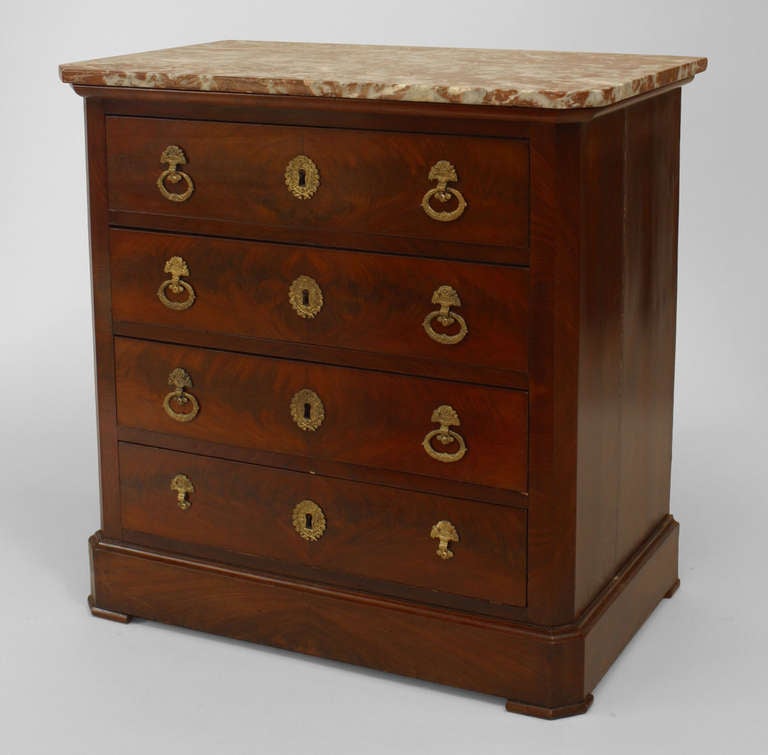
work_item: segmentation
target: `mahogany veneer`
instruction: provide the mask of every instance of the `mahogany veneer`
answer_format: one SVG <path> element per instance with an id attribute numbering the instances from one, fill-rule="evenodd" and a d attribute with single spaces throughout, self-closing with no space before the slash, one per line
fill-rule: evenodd
<path id="1" fill-rule="evenodd" d="M 524 392 L 263 357 L 120 338 L 115 339 L 115 353 L 118 425 L 226 444 L 378 468 L 401 470 L 409 473 L 525 491 L 527 487 L 527 397 Z M 421 447 L 422 438 L 437 427 L 430 418 L 434 409 L 442 404 L 452 404 L 460 415 L 462 435 L 473 448 L 460 463 L 443 464 L 430 458 Z M 201 411 L 194 421 L 178 423 L 162 410 L 162 397 L 169 392 L 167 375 L 178 366 L 187 369 L 194 382 L 190 392 L 200 401 Z M 289 409 L 293 395 L 305 388 L 315 391 L 324 404 L 325 417 L 318 430 L 305 432 L 296 427 Z"/>
<path id="2" fill-rule="evenodd" d="M 122 517 L 124 529 L 160 537 L 177 542 L 176 549 L 190 543 L 272 560 L 271 570 L 287 572 L 296 564 L 315 568 L 314 579 L 324 580 L 332 571 L 392 584 L 379 588 L 390 594 L 399 594 L 397 584 L 520 606 L 525 604 L 526 512 L 517 508 L 490 505 L 281 470 L 120 443 Z M 327 531 L 316 543 L 298 537 L 286 512 L 306 498 L 319 503 L 329 523 Z M 423 535 L 436 522 L 444 518 L 453 522 L 461 534 L 461 541 L 451 546 L 458 555 L 447 564 L 434 557 L 436 543 Z M 168 481 L 182 468 L 196 484 L 188 512 L 176 506 L 168 506 Z"/>
<path id="3" fill-rule="evenodd" d="M 636 96 L 599 107 L 544 108 L 132 88 L 97 84 L 164 80 L 134 71 L 122 79 L 82 64 L 61 69 L 74 84 L 86 101 L 103 524 L 90 541 L 93 582 L 89 604 L 94 615 L 123 622 L 138 616 L 500 695 L 510 710 L 551 719 L 584 712 L 601 677 L 662 598 L 677 590 L 677 524 L 669 513 L 675 325 L 680 89 L 687 76 L 662 72 Z M 300 154 L 313 159 L 320 184 L 301 199 L 309 174 L 286 176 L 286 164 Z M 442 221 L 421 204 L 443 175 L 445 195 L 432 194 L 432 210 L 459 213 Z M 175 177 L 163 151 L 174 145 L 184 152 Z"/>
<path id="4" fill-rule="evenodd" d="M 112 311 L 116 330 L 137 325 L 152 326 L 163 341 L 163 327 L 241 337 L 257 341 L 240 341 L 237 351 L 261 351 L 266 340 L 358 351 L 390 357 L 403 357 L 431 363 L 415 373 L 452 378 L 446 367 L 470 366 L 517 373 L 496 378 L 503 381 L 527 381 L 528 333 L 528 270 L 520 267 L 486 265 L 365 253 L 350 254 L 343 250 L 279 244 L 254 243 L 216 238 L 115 229 L 110 232 Z M 436 308 L 430 303 L 437 279 L 445 275 L 461 294 L 461 306 L 455 309 L 471 322 L 473 336 L 457 351 L 447 351 L 444 345 L 425 337 L 424 329 L 412 327 Z M 158 299 L 146 301 L 148 282 L 168 279 L 162 270 L 169 255 L 180 255 L 188 264 L 197 299 L 193 307 L 181 313 L 164 307 Z M 289 285 L 300 275 L 309 275 L 318 283 L 324 298 L 321 311 L 311 319 L 300 317 L 287 305 Z M 483 382 L 477 371 L 470 371 L 466 379 Z M 444 328 L 436 321 L 435 329 L 449 334 L 457 328 Z"/>
<path id="5" fill-rule="evenodd" d="M 529 154 L 527 141 L 375 131 L 220 123 L 121 117 L 108 117 L 106 128 L 108 151 L 108 199 L 111 210 L 254 222 L 267 228 L 297 226 L 306 230 L 325 227 L 342 228 L 363 235 L 400 236 L 509 247 L 527 247 L 528 237 Z M 458 228 L 448 223 L 427 223 L 419 202 L 425 190 L 425 170 L 447 154 L 461 156 L 464 166 L 461 172 L 461 189 L 473 198 L 473 208 Z M 189 202 L 170 205 L 145 177 L 157 171 L 157 159 L 171 138 L 190 154 L 187 172 L 211 183 L 210 191 L 194 193 Z M 320 168 L 322 186 L 335 187 L 318 193 L 309 201 L 297 202 L 285 188 L 284 174 L 287 163 L 296 155 L 309 154 Z"/>

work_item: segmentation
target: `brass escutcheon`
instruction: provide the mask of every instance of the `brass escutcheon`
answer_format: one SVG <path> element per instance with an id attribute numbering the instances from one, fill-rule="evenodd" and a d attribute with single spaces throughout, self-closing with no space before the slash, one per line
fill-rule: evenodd
<path id="1" fill-rule="evenodd" d="M 318 540 L 324 534 L 326 527 L 326 519 L 323 511 L 318 504 L 311 500 L 307 499 L 302 501 L 295 506 L 292 513 L 292 522 L 295 529 L 300 536 L 307 541 L 314 542 Z"/>
<path id="2" fill-rule="evenodd" d="M 461 315 L 450 311 L 451 307 L 461 306 L 461 300 L 455 289 L 447 285 L 443 285 L 434 291 L 431 301 L 435 304 L 439 305 L 439 309 L 428 314 L 423 321 L 423 328 L 432 340 L 442 344 L 456 344 L 463 340 L 468 333 L 468 329 L 465 320 Z M 458 331 L 452 334 L 440 333 L 435 331 L 432 326 L 434 319 L 446 328 L 456 323 L 459 327 Z"/>
<path id="3" fill-rule="evenodd" d="M 324 301 L 322 291 L 317 282 L 312 278 L 305 275 L 301 275 L 292 282 L 289 288 L 289 301 L 292 307 L 301 318 L 313 318 L 321 311 Z"/>
<path id="4" fill-rule="evenodd" d="M 191 177 L 187 173 L 177 170 L 178 165 L 186 165 L 187 159 L 183 150 L 178 145 L 170 145 L 162 152 L 160 162 L 169 166 L 158 178 L 156 184 L 163 197 L 173 202 L 184 202 L 191 196 L 194 190 L 194 184 Z M 171 184 L 178 184 L 183 180 L 187 186 L 182 193 L 169 192 L 166 186 L 166 181 Z"/>
<path id="5" fill-rule="evenodd" d="M 181 311 L 188 309 L 194 303 L 196 296 L 193 288 L 187 281 L 181 280 L 182 276 L 188 277 L 190 273 L 189 268 L 185 260 L 178 256 L 173 256 L 165 262 L 164 273 L 168 274 L 172 277 L 161 284 L 157 292 L 157 296 L 164 306 L 172 310 Z M 178 295 L 184 292 L 187 296 L 181 301 L 168 299 L 166 291 Z"/>
<path id="6" fill-rule="evenodd" d="M 194 485 L 186 474 L 177 474 L 172 479 L 170 483 L 170 489 L 177 494 L 177 505 L 181 510 L 185 511 L 190 508 L 191 504 L 187 496 L 195 491 Z"/>
<path id="7" fill-rule="evenodd" d="M 305 388 L 297 392 L 290 401 L 290 413 L 293 420 L 298 427 L 304 431 L 314 431 L 318 429 L 324 421 L 325 415 L 324 405 L 319 396 L 314 391 Z"/>
<path id="8" fill-rule="evenodd" d="M 459 542 L 459 536 L 455 527 L 450 521 L 445 520 L 441 520 L 431 527 L 430 538 L 439 540 L 438 547 L 436 551 L 437 556 L 444 560 L 452 559 L 455 554 L 451 551 L 449 546 L 451 542 Z"/>
<path id="9" fill-rule="evenodd" d="M 423 448 L 430 457 L 438 461 L 446 463 L 456 462 L 463 458 L 467 451 L 467 447 L 463 438 L 460 434 L 449 428 L 453 426 L 460 426 L 461 422 L 457 413 L 450 405 L 441 405 L 433 411 L 431 419 L 432 423 L 439 423 L 440 427 L 429 432 L 422 441 Z M 454 443 L 458 444 L 458 449 L 453 452 L 436 451 L 431 443 L 436 438 L 442 445 L 447 446 Z"/>
<path id="10" fill-rule="evenodd" d="M 320 184 L 320 180 L 319 171 L 316 164 L 306 155 L 298 155 L 291 159 L 285 169 L 285 182 L 288 189 L 297 199 L 309 199 L 314 195 Z"/>
<path id="11" fill-rule="evenodd" d="M 198 414 L 200 408 L 196 397 L 185 390 L 193 385 L 190 375 L 184 369 L 179 367 L 170 372 L 167 384 L 174 386 L 174 390 L 167 394 L 163 401 L 163 407 L 167 415 L 174 420 L 180 422 L 188 422 L 193 420 Z M 190 407 L 189 411 L 181 412 L 173 410 L 172 405 L 179 407 Z"/>
<path id="12" fill-rule="evenodd" d="M 461 193 L 457 188 L 448 186 L 448 182 L 458 182 L 457 173 L 453 165 L 448 160 L 440 160 L 431 167 L 428 176 L 428 181 L 437 181 L 437 186 L 426 192 L 421 203 L 424 212 L 432 219 L 443 222 L 448 222 L 458 219 L 463 213 L 468 204 Z M 437 198 L 440 203 L 444 204 L 454 197 L 458 205 L 452 210 L 435 210 L 430 203 L 433 197 Z"/>

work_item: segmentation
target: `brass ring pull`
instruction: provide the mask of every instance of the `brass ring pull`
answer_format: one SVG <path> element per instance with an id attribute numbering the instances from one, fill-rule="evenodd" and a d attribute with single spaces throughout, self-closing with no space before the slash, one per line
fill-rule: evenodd
<path id="1" fill-rule="evenodd" d="M 318 429 L 324 421 L 325 415 L 324 406 L 322 401 L 318 395 L 313 391 L 305 388 L 297 392 L 292 398 L 290 404 L 290 413 L 293 420 L 298 427 L 304 431 L 314 431 Z"/>
<path id="2" fill-rule="evenodd" d="M 300 317 L 312 319 L 319 313 L 322 308 L 324 302 L 322 290 L 317 282 L 312 278 L 305 275 L 301 275 L 292 282 L 289 288 L 289 301 L 293 309 Z"/>
<path id="3" fill-rule="evenodd" d="M 439 305 L 439 310 L 429 313 L 425 318 L 422 324 L 424 329 L 431 339 L 442 344 L 456 344 L 463 340 L 469 331 L 463 316 L 449 310 L 452 306 L 456 307 L 461 306 L 461 301 L 457 292 L 451 286 L 443 285 L 434 291 L 431 303 Z M 452 334 L 440 333 L 435 331 L 432 326 L 434 320 L 447 329 L 455 323 L 459 326 L 458 331 Z"/>
<path id="4" fill-rule="evenodd" d="M 169 375 L 168 384 L 174 386 L 174 390 L 168 393 L 163 400 L 163 407 L 167 415 L 172 419 L 179 422 L 188 422 L 194 420 L 199 412 L 200 406 L 195 396 L 185 390 L 192 386 L 192 380 L 188 373 L 182 368 L 175 368 Z M 176 411 L 173 407 L 189 409 L 186 411 Z"/>
<path id="5" fill-rule="evenodd" d="M 302 501 L 295 506 L 292 513 L 292 522 L 295 529 L 300 536 L 307 541 L 314 542 L 320 539 L 324 533 L 326 528 L 326 519 L 323 511 L 318 504 L 311 500 L 306 499 Z"/>
<path id="6" fill-rule="evenodd" d="M 320 180 L 319 171 L 316 164 L 306 155 L 298 155 L 291 159 L 285 169 L 285 182 L 288 189 L 295 198 L 302 199 L 309 199 L 314 195 L 320 184 Z"/>
<path id="7" fill-rule="evenodd" d="M 450 405 L 441 405 L 433 411 L 431 419 L 432 423 L 439 423 L 440 427 L 429 432 L 422 441 L 423 448 L 430 457 L 438 461 L 446 463 L 456 462 L 462 459 L 467 452 L 467 448 L 463 437 L 458 433 L 450 429 L 453 426 L 460 426 L 460 420 L 456 411 Z M 458 449 L 452 452 L 434 450 L 432 443 L 436 439 L 444 446 L 448 446 L 454 443 L 458 445 Z"/>
<path id="8" fill-rule="evenodd" d="M 195 300 L 196 296 L 193 288 L 187 281 L 181 280 L 182 275 L 188 277 L 190 273 L 188 265 L 181 257 L 173 256 L 165 262 L 164 272 L 172 277 L 161 284 L 157 292 L 157 296 L 164 306 L 171 310 L 182 311 L 191 307 Z M 181 300 L 168 299 L 167 291 L 176 296 L 185 292 L 185 298 Z"/>
<path id="9" fill-rule="evenodd" d="M 177 506 L 183 511 L 190 509 L 191 503 L 187 496 L 195 491 L 194 485 L 186 474 L 177 474 L 172 479 L 170 483 L 170 489 L 177 494 Z"/>
<path id="10" fill-rule="evenodd" d="M 431 527 L 430 538 L 439 540 L 438 547 L 436 551 L 437 556 L 444 560 L 452 559 L 455 554 L 451 551 L 449 546 L 451 542 L 459 542 L 459 535 L 454 525 L 449 521 L 445 520 L 441 520 Z"/>
<path id="11" fill-rule="evenodd" d="M 187 173 L 177 170 L 178 165 L 184 165 L 188 162 L 184 152 L 178 145 L 170 145 L 162 152 L 160 162 L 169 166 L 158 178 L 156 184 L 163 197 L 173 202 L 184 202 L 191 196 L 194 190 L 194 184 L 191 177 Z M 180 193 L 170 192 L 166 187 L 166 181 L 174 185 L 178 184 L 183 180 L 186 186 L 184 191 Z"/>
<path id="12" fill-rule="evenodd" d="M 445 160 L 440 160 L 431 167 L 428 177 L 428 181 L 437 181 L 437 186 L 427 191 L 422 200 L 421 206 L 426 214 L 435 221 L 448 222 L 458 219 L 463 213 L 467 205 L 466 201 L 460 191 L 454 187 L 449 187 L 447 183 L 458 181 L 457 173 L 453 165 Z M 430 202 L 434 196 L 442 204 L 447 203 L 453 196 L 458 205 L 452 210 L 435 210 Z"/>

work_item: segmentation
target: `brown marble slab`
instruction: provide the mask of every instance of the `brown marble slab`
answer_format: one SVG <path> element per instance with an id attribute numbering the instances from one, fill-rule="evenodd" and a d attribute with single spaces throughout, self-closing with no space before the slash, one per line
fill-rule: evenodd
<path id="1" fill-rule="evenodd" d="M 453 48 L 350 45 L 241 41 L 223 41 L 60 65 L 61 80 L 69 84 L 165 89 L 451 103 L 560 109 L 601 107 L 692 77 L 706 69 L 707 58 L 671 56 Z"/>

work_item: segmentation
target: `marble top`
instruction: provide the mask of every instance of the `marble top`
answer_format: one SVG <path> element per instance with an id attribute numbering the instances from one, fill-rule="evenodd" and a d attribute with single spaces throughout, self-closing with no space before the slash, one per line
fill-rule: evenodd
<path id="1" fill-rule="evenodd" d="M 411 47 L 244 41 L 222 41 L 60 65 L 60 77 L 65 83 L 86 85 L 383 100 L 394 100 L 560 109 L 602 107 L 677 82 L 686 80 L 707 69 L 707 59 L 701 57 L 425 47 Z"/>

